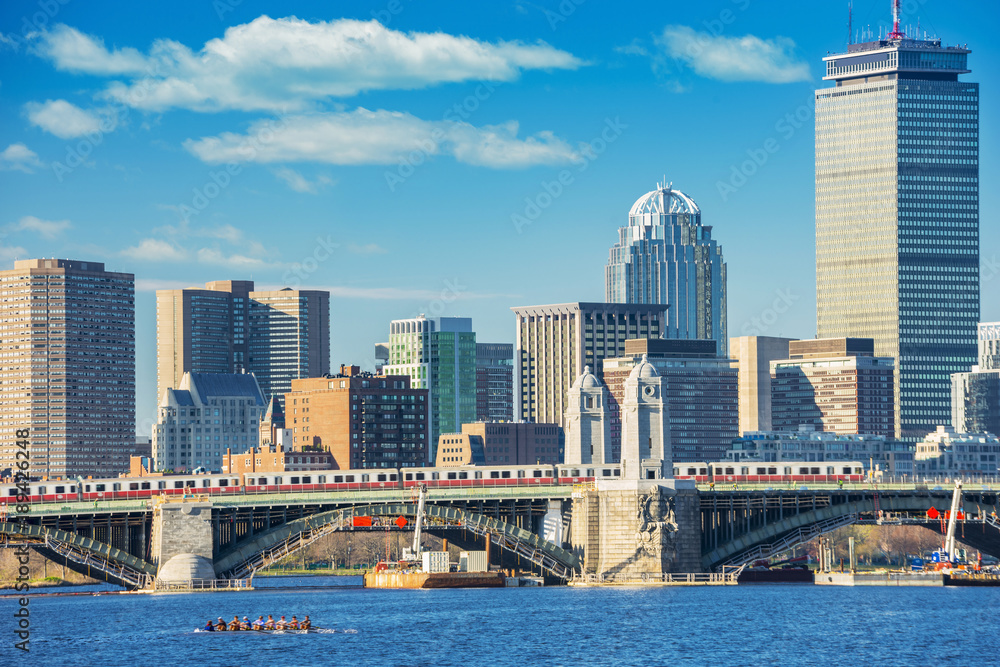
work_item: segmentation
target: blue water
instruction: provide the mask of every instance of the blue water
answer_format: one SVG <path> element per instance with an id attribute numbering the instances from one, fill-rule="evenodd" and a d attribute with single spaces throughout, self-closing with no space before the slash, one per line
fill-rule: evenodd
<path id="1" fill-rule="evenodd" d="M 241 665 L 421 665 L 721 665 L 822 665 L 1000 665 L 1000 588 L 849 588 L 812 586 L 665 588 L 538 588 L 467 590 L 370 590 L 342 587 L 327 589 L 278 589 L 239 593 L 38 597 L 31 600 L 31 657 L 12 651 L 11 599 L 0 600 L 0 658 L 17 655 L 32 665 Z M 210 618 L 241 616 L 310 614 L 314 624 L 339 630 L 333 634 L 279 635 L 191 632 Z M 308 585 L 344 580 L 319 577 L 303 579 Z"/>

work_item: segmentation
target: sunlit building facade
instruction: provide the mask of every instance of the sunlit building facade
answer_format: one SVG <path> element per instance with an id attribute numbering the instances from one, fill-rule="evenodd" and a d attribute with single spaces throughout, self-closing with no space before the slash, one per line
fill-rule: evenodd
<path id="1" fill-rule="evenodd" d="M 979 315 L 978 128 L 978 84 L 959 81 L 959 75 L 967 73 L 967 48 L 941 46 L 940 40 L 912 40 L 897 31 L 886 40 L 850 45 L 847 53 L 826 56 L 826 79 L 836 86 L 815 91 L 817 335 L 821 337 L 869 337 L 875 340 L 874 355 L 895 358 L 895 436 L 912 443 L 950 420 L 950 374 L 969 370 L 976 357 L 976 325 Z"/>
<path id="2" fill-rule="evenodd" d="M 720 355 L 725 357 L 728 344 L 726 315 L 727 311 L 726 267 L 721 248 L 712 237 L 712 226 L 702 226 L 700 209 L 692 198 L 664 183 L 636 200 L 629 213 L 629 225 L 619 228 L 619 240 L 611 249 L 605 271 L 606 301 L 610 303 L 669 304 L 664 338 L 713 339 L 717 341 Z"/>

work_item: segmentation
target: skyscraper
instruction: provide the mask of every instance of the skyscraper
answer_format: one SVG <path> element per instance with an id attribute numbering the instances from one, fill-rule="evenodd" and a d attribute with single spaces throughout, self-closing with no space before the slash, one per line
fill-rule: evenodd
<path id="1" fill-rule="evenodd" d="M 129 456 L 135 446 L 135 376 L 134 275 L 106 271 L 103 263 L 62 259 L 33 259 L 17 261 L 13 270 L 0 271 L 0 425 L 0 471 L 16 467 L 18 431 L 28 430 L 30 444 L 29 475 L 35 477 L 113 476 L 129 470 Z"/>
<path id="2" fill-rule="evenodd" d="M 895 434 L 912 443 L 950 421 L 950 374 L 968 370 L 976 356 L 976 325 L 979 314 L 978 127 L 978 84 L 959 81 L 959 75 L 967 73 L 967 48 L 943 45 L 939 39 L 910 39 L 899 30 L 898 22 L 886 39 L 848 46 L 848 53 L 826 56 L 826 79 L 837 85 L 816 91 L 816 213 L 817 333 L 819 337 L 873 337 L 876 356 L 896 358 Z"/>
<path id="3" fill-rule="evenodd" d="M 795 339 L 761 336 L 743 336 L 730 339 L 730 356 L 737 361 L 734 365 L 739 371 L 739 433 L 771 430 L 771 386 L 770 361 L 788 359 L 789 343 Z"/>
<path id="4" fill-rule="evenodd" d="M 389 362 L 383 368 L 384 375 L 409 375 L 413 389 L 427 389 L 430 412 L 428 459 L 433 462 L 436 458 L 436 447 L 440 433 L 458 433 L 462 424 L 476 421 L 477 391 L 476 361 L 477 357 L 476 335 L 470 318 L 450 317 L 427 318 L 422 315 L 416 318 L 395 320 L 390 323 Z"/>
<path id="5" fill-rule="evenodd" d="M 628 225 L 619 229 L 619 241 L 611 249 L 605 272 L 606 301 L 610 303 L 670 304 L 663 338 L 713 339 L 717 341 L 720 355 L 725 356 L 728 349 L 726 269 L 721 248 L 711 236 L 712 226 L 702 226 L 700 209 L 692 198 L 664 183 L 638 199 L 630 209 Z"/>
<path id="6" fill-rule="evenodd" d="M 513 345 L 509 343 L 476 343 L 477 404 L 476 411 L 476 421 L 491 422 L 511 421 L 513 417 Z"/>
<path id="7" fill-rule="evenodd" d="M 625 339 L 646 338 L 661 338 L 665 325 L 667 305 L 607 303 L 582 303 L 578 302 L 513 308 L 517 325 L 514 360 L 514 408 L 516 420 L 554 423 L 564 426 L 563 413 L 567 406 L 567 392 L 588 365 L 598 379 L 602 377 L 602 359 L 621 356 L 625 353 Z"/>
<path id="8" fill-rule="evenodd" d="M 157 401 L 168 388 L 178 388 L 184 373 L 237 373 L 245 370 L 255 374 L 265 401 L 276 395 L 281 401 L 290 388 L 291 379 L 320 376 L 329 372 L 330 343 L 329 324 L 329 292 L 305 290 L 254 291 L 253 281 L 216 281 L 207 283 L 204 289 L 157 290 Z"/>

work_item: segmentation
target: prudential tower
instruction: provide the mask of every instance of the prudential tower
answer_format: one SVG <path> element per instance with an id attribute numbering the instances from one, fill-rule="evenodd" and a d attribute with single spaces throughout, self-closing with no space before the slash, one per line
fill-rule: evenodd
<path id="1" fill-rule="evenodd" d="M 662 304 L 669 305 L 663 338 L 715 339 L 719 356 L 727 354 L 727 325 L 726 268 L 721 248 L 712 237 L 712 226 L 702 226 L 700 209 L 692 198 L 665 182 L 636 200 L 629 213 L 629 225 L 619 228 L 619 240 L 611 249 L 605 272 L 606 301 L 612 303 Z"/>
<path id="2" fill-rule="evenodd" d="M 825 57 L 826 77 L 835 87 L 816 90 L 815 185 L 816 225 L 817 328 L 818 337 L 872 337 L 876 355 L 896 358 L 895 406 L 896 436 L 912 442 L 950 421 L 950 374 L 967 370 L 976 362 L 976 325 L 979 317 L 978 84 L 958 80 L 967 72 L 968 48 L 942 45 L 940 39 L 914 39 L 904 33 L 899 24 L 899 1 L 893 3 L 894 28 L 884 39 L 849 45 L 848 52 Z"/>

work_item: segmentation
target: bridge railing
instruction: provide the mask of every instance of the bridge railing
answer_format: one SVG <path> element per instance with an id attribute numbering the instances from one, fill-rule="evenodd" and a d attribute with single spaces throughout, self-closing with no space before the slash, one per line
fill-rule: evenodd
<path id="1" fill-rule="evenodd" d="M 631 575 L 615 574 L 588 574 L 580 575 L 574 579 L 575 582 L 591 584 L 637 585 L 733 585 L 737 584 L 738 575 L 731 572 L 724 573 L 671 573 Z"/>
<path id="2" fill-rule="evenodd" d="M 883 477 L 873 482 L 856 482 L 798 481 L 788 483 L 766 482 L 732 482 L 700 483 L 696 486 L 701 491 L 715 491 L 722 492 L 751 490 L 756 491 L 844 490 L 853 491 L 908 490 L 922 489 L 940 491 L 952 491 L 956 480 L 962 480 L 965 491 L 1000 491 L 1000 477 L 993 476 L 960 478 L 916 478 L 904 476 L 902 477 Z"/>

